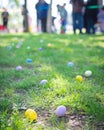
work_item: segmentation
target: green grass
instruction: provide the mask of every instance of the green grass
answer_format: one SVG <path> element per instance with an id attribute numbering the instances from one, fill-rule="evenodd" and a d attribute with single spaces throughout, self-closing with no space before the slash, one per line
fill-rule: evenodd
<path id="1" fill-rule="evenodd" d="M 98 124 L 104 122 L 104 35 L 68 35 L 46 34 L 1 34 L 0 37 L 0 130 L 27 130 L 25 129 L 32 130 L 34 129 L 39 130 L 45 129 L 46 130 L 61 130 L 71 128 L 70 124 L 66 120 L 70 121 L 70 115 L 86 115 L 86 124 L 82 127 L 86 130 L 95 130 Z M 26 120 L 24 115 L 25 109 L 29 109 L 27 108 L 32 108 L 37 112 L 38 116 L 37 122 L 32 124 Z M 59 105 L 65 105 L 67 109 L 66 117 L 63 117 L 61 120 L 57 118 L 54 112 Z M 92 71 L 92 76 L 88 78 L 84 77 L 84 73 L 87 69 Z M 82 75 L 84 79 L 82 83 L 76 81 L 76 75 Z M 49 82 L 44 85 L 40 85 L 40 80 L 45 79 Z M 23 71 L 17 71 L 16 68 L 19 64 L 23 67 Z M 74 66 L 70 67 L 67 65 L 71 60 L 74 64 Z M 28 58 L 32 59 L 32 63 L 27 63 L 26 61 Z M 22 43 L 21 48 L 16 48 L 17 45 Z M 40 48 L 44 49 L 41 51 L 38 49 Z M 104 128 L 102 124 L 100 129 Z M 47 45 L 51 43 L 50 47 Z M 23 106 L 26 108 L 22 110 Z M 90 124 L 93 122 L 93 125 Z"/>

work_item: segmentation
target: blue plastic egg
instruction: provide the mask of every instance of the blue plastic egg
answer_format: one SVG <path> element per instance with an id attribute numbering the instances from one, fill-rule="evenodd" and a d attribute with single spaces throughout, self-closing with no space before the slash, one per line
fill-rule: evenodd
<path id="1" fill-rule="evenodd" d="M 32 61 L 33 60 L 28 58 L 26 61 L 27 63 L 31 63 Z"/>

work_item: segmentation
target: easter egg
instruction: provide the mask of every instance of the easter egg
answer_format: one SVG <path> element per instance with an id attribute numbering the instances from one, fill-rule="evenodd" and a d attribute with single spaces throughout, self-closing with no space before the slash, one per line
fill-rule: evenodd
<path id="1" fill-rule="evenodd" d="M 19 42 L 18 45 L 22 46 L 24 44 L 21 42 Z"/>
<path id="2" fill-rule="evenodd" d="M 45 41 L 42 39 L 40 39 L 40 43 L 43 43 Z"/>
<path id="3" fill-rule="evenodd" d="M 77 81 L 82 82 L 83 81 L 83 77 L 81 75 L 77 75 L 76 78 Z"/>
<path id="4" fill-rule="evenodd" d="M 58 109 L 55 110 L 55 114 L 59 117 L 65 116 L 66 112 L 66 107 L 62 105 L 56 108 Z"/>
<path id="5" fill-rule="evenodd" d="M 17 65 L 16 70 L 21 71 L 23 69 L 22 66 L 18 66 Z"/>
<path id="6" fill-rule="evenodd" d="M 26 119 L 27 118 L 31 120 L 29 121 L 33 121 L 37 119 L 37 113 L 32 109 L 27 109 L 25 112 Z"/>
<path id="7" fill-rule="evenodd" d="M 30 46 L 27 46 L 27 49 L 30 49 Z"/>
<path id="8" fill-rule="evenodd" d="M 44 80 L 41 80 L 40 83 L 42 85 L 46 84 L 48 82 L 45 78 Z"/>
<path id="9" fill-rule="evenodd" d="M 26 61 L 27 63 L 31 63 L 32 61 L 33 60 L 28 58 Z"/>
<path id="10" fill-rule="evenodd" d="M 68 62 L 68 66 L 71 67 L 75 66 L 74 65 L 74 63 L 72 62 Z"/>
<path id="11" fill-rule="evenodd" d="M 47 43 L 49 44 L 46 46 L 51 47 L 52 46 L 51 43 Z"/>
<path id="12" fill-rule="evenodd" d="M 44 49 L 40 47 L 39 50 L 40 51 L 42 51 Z"/>
<path id="13" fill-rule="evenodd" d="M 92 71 L 88 70 L 86 72 L 85 70 L 85 75 L 86 77 L 90 77 L 92 75 Z"/>
<path id="14" fill-rule="evenodd" d="M 11 50 L 12 48 L 12 46 L 9 46 L 8 45 L 7 50 Z"/>

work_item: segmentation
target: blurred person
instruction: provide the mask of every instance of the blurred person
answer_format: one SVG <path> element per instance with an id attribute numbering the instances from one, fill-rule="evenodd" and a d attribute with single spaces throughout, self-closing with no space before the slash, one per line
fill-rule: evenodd
<path id="1" fill-rule="evenodd" d="M 3 8 L 3 11 L 1 15 L 2 15 L 2 19 L 4 28 L 8 29 L 6 28 L 8 28 L 8 24 L 9 14 L 6 8 Z"/>
<path id="2" fill-rule="evenodd" d="M 88 0 L 86 3 L 85 16 L 86 16 L 85 21 L 86 19 L 86 33 L 89 34 L 95 34 L 96 30 L 95 25 L 97 22 L 98 8 L 95 7 L 98 6 L 98 0 Z"/>
<path id="3" fill-rule="evenodd" d="M 98 23 L 100 27 L 101 32 L 104 33 L 104 5 L 99 11 L 98 16 L 97 14 Z"/>
<path id="4" fill-rule="evenodd" d="M 41 21 L 41 28 L 42 32 L 47 32 L 47 17 L 49 6 L 50 5 L 43 0 L 39 0 L 38 4 L 36 6 L 37 14 L 37 18 L 39 19 L 36 19 Z"/>
<path id="5" fill-rule="evenodd" d="M 72 3 L 72 9 L 73 7 L 72 11 L 72 15 L 73 25 L 73 30 L 75 34 L 76 32 L 76 30 L 79 29 L 80 33 L 81 34 L 82 34 L 82 30 L 84 26 L 83 12 L 84 2 L 84 0 L 70 0 L 71 5 Z"/>
<path id="6" fill-rule="evenodd" d="M 65 3 L 62 5 L 57 5 L 58 11 L 60 13 L 61 21 L 61 33 L 64 34 L 66 33 L 66 29 L 67 21 L 67 14 L 68 16 L 66 9 L 65 8 L 66 4 Z"/>

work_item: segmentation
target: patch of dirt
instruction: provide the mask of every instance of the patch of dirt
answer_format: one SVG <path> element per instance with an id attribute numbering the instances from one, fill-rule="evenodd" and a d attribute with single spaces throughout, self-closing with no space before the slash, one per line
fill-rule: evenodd
<path id="1" fill-rule="evenodd" d="M 52 120 L 50 116 L 51 114 L 52 116 L 52 113 L 48 113 L 44 111 L 41 115 L 39 115 L 37 123 L 38 126 L 40 123 L 43 128 L 43 130 L 45 130 L 45 126 L 50 126 L 50 128 L 54 126 L 54 127 L 58 126 L 58 123 L 60 126 L 60 123 L 63 123 L 65 127 L 64 130 L 104 130 L 104 122 L 101 122 L 98 124 L 93 123 L 93 119 L 91 115 L 90 118 L 88 115 L 82 114 L 67 114 L 63 117 L 55 117 L 55 119 L 52 119 L 55 120 L 55 123 L 52 123 Z M 89 121 L 90 119 L 90 123 Z"/>

